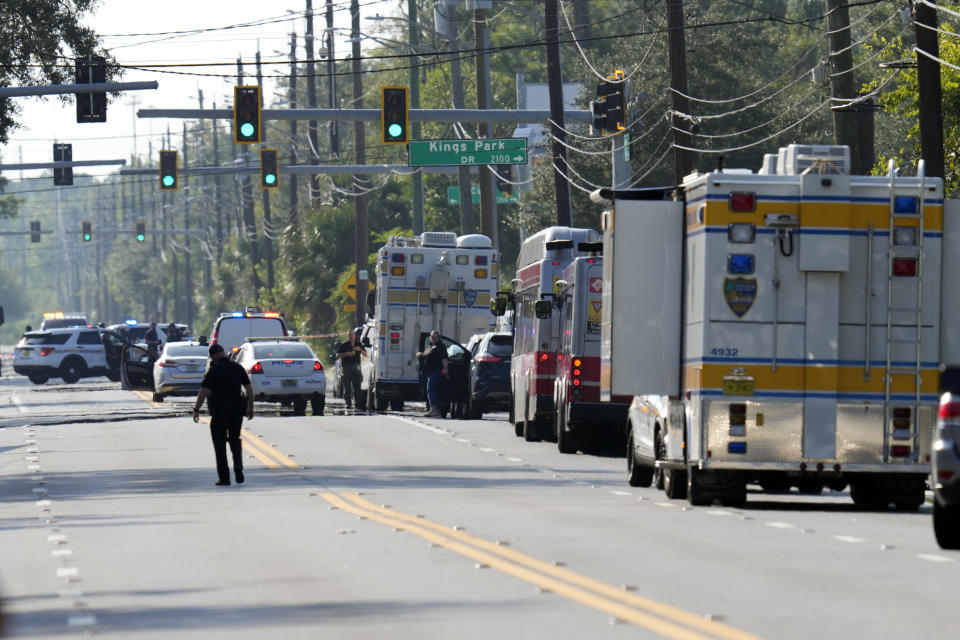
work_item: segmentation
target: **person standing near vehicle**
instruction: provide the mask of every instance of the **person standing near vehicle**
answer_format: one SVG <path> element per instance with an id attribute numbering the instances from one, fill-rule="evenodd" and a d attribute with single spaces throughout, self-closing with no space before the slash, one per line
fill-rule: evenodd
<path id="1" fill-rule="evenodd" d="M 161 344 L 158 334 L 156 324 L 155 322 L 151 322 L 147 331 L 144 335 L 144 340 L 146 344 L 148 353 L 151 357 L 155 359 L 159 357 L 159 348 Z"/>
<path id="2" fill-rule="evenodd" d="M 360 364 L 362 356 L 366 356 L 367 352 L 357 341 L 358 337 L 356 330 L 348 330 L 348 340 L 341 344 L 336 353 L 341 363 L 341 373 L 344 396 L 347 408 L 351 408 L 351 395 L 357 408 L 361 410 L 361 392 L 362 376 Z"/>
<path id="3" fill-rule="evenodd" d="M 442 377 L 448 373 L 448 356 L 446 348 L 441 341 L 439 331 L 432 330 L 429 337 L 429 343 L 423 351 L 416 354 L 421 360 L 422 371 L 426 378 L 426 390 L 430 408 L 424 417 L 443 417 L 439 389 Z"/>
<path id="4" fill-rule="evenodd" d="M 241 428 L 244 415 L 251 421 L 254 416 L 253 390 L 250 379 L 242 366 L 226 357 L 223 347 L 215 343 L 208 350 L 212 363 L 204 377 L 197 397 L 192 416 L 194 422 L 199 422 L 199 412 L 204 401 L 209 397 L 208 407 L 211 414 L 210 428 L 215 452 L 218 477 L 217 486 L 230 486 L 229 468 L 226 452 L 226 443 L 230 445 L 236 482 L 241 485 L 244 481 L 242 458 Z M 241 390 L 245 391 L 246 397 L 241 394 Z"/>
<path id="5" fill-rule="evenodd" d="M 165 330 L 166 338 L 166 342 L 179 342 L 183 340 L 183 333 L 172 321 Z"/>

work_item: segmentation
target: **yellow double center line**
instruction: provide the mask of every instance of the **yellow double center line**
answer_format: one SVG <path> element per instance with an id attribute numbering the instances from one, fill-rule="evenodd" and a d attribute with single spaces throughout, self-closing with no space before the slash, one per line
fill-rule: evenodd
<path id="1" fill-rule="evenodd" d="M 665 603 L 619 589 L 610 585 L 540 560 L 494 543 L 451 528 L 374 504 L 357 495 L 326 492 L 319 494 L 330 504 L 350 513 L 420 536 L 432 543 L 462 555 L 543 589 L 653 632 L 663 637 L 681 640 L 758 640 L 756 636 Z"/>
<path id="2" fill-rule="evenodd" d="M 292 469 L 300 469 L 295 462 L 275 448 L 270 446 L 248 430 L 242 429 L 241 434 L 244 450 L 264 464 L 267 468 L 277 469 L 283 466 Z M 162 403 L 154 403 L 150 394 L 142 391 L 133 391 L 137 396 L 148 402 L 162 406 Z M 200 420 L 206 424 L 210 424 L 210 418 L 201 415 Z"/>

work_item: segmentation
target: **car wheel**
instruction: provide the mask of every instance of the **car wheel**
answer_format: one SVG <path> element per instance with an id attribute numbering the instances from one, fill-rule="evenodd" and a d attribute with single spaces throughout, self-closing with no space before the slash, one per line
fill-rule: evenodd
<path id="1" fill-rule="evenodd" d="M 30 375 L 29 379 L 32 383 L 37 385 L 41 385 L 47 382 L 49 378 L 45 376 L 37 375 Z"/>
<path id="2" fill-rule="evenodd" d="M 59 370 L 60 375 L 64 382 L 70 384 L 75 383 L 87 373 L 87 367 L 85 361 L 77 357 L 67 357 L 61 364 Z"/>
<path id="3" fill-rule="evenodd" d="M 156 403 L 162 403 L 164 399 L 164 395 L 157 393 L 153 393 L 152 397 L 152 401 Z"/>
<path id="4" fill-rule="evenodd" d="M 522 422 L 522 435 L 527 442 L 540 442 L 542 438 L 540 436 L 538 432 L 538 422 L 536 419 L 532 420 L 527 419 Z"/>
<path id="5" fill-rule="evenodd" d="M 559 452 L 565 454 L 575 454 L 578 449 L 573 432 L 567 431 L 567 427 L 563 407 L 563 403 L 560 403 L 556 412 L 556 430 L 557 444 Z"/>
<path id="6" fill-rule="evenodd" d="M 636 457 L 633 435 L 632 432 L 627 441 L 627 449 L 626 453 L 628 474 L 628 485 L 635 487 L 650 487 L 653 481 L 654 471 L 653 467 L 644 466 Z"/>
<path id="7" fill-rule="evenodd" d="M 105 376 L 112 382 L 120 382 L 121 378 L 119 371 L 110 370 Z"/>
<path id="8" fill-rule="evenodd" d="M 654 446 L 655 456 L 655 461 L 661 461 L 665 459 L 666 455 L 666 447 L 659 429 L 655 432 L 655 442 Z M 655 464 L 654 471 L 654 480 L 656 489 L 665 490 L 665 470 L 662 468 L 658 468 Z"/>
<path id="9" fill-rule="evenodd" d="M 482 419 L 483 413 L 483 409 L 482 404 L 476 401 L 471 398 L 469 401 L 468 406 L 469 415 L 470 419 L 478 420 Z"/>
<path id="10" fill-rule="evenodd" d="M 934 498 L 933 519 L 934 532 L 938 544 L 942 549 L 956 550 L 960 550 L 960 505 L 955 505 L 943 506 Z"/>
<path id="11" fill-rule="evenodd" d="M 305 415 L 307 403 L 307 398 L 295 398 L 293 401 L 293 411 L 294 415 L 299 416 Z"/>
<path id="12" fill-rule="evenodd" d="M 374 409 L 378 412 L 383 412 L 387 410 L 388 404 L 388 399 L 382 396 L 374 389 L 373 395 L 374 401 Z"/>
<path id="13" fill-rule="evenodd" d="M 322 416 L 324 412 L 325 406 L 325 398 L 322 394 L 318 393 L 314 393 L 311 397 L 311 408 L 313 416 Z"/>
<path id="14" fill-rule="evenodd" d="M 399 399 L 390 399 L 389 403 L 391 411 L 396 411 L 398 412 L 403 410 L 404 406 L 404 400 L 397 398 Z"/>

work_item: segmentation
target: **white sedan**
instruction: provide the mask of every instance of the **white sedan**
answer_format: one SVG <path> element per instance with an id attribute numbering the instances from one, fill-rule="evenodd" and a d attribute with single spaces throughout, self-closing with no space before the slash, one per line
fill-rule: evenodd
<path id="1" fill-rule="evenodd" d="M 154 402 L 162 402 L 164 397 L 168 395 L 195 395 L 199 390 L 207 366 L 208 356 L 208 346 L 194 342 L 174 342 L 165 344 L 159 357 L 153 364 L 153 371 L 154 389 L 153 398 Z"/>
<path id="2" fill-rule="evenodd" d="M 292 403 L 295 415 L 304 415 L 308 399 L 311 404 L 313 415 L 322 415 L 325 405 L 325 374 L 323 366 L 310 347 L 294 338 L 279 339 L 275 338 L 248 338 L 247 342 L 242 345 L 234 358 L 247 372 L 251 380 L 255 400 L 273 402 Z"/>

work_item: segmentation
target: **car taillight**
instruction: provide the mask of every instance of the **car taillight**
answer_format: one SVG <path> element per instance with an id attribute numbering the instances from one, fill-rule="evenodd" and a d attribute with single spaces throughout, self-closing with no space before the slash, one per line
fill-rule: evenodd
<path id="1" fill-rule="evenodd" d="M 549 354 L 547 353 L 541 353 L 540 356 L 540 360 L 543 361 L 547 361 L 549 358 Z"/>
<path id="2" fill-rule="evenodd" d="M 322 365 L 320 361 L 315 361 L 313 368 L 314 371 L 322 371 L 324 370 Z"/>
<path id="3" fill-rule="evenodd" d="M 503 358 L 488 354 L 483 354 L 476 357 L 475 361 L 479 363 L 486 362 L 498 362 Z"/>
<path id="4" fill-rule="evenodd" d="M 217 344 L 218 338 L 218 331 L 215 330 L 211 339 L 210 340 L 210 345 Z"/>
<path id="5" fill-rule="evenodd" d="M 261 374 L 263 373 L 263 369 L 261 363 L 257 362 L 249 369 L 249 373 L 254 374 Z"/>
<path id="6" fill-rule="evenodd" d="M 51 347 L 41 347 L 40 351 L 40 355 L 42 356 L 46 356 L 55 351 L 55 348 Z"/>
<path id="7" fill-rule="evenodd" d="M 748 192 L 734 192 L 729 194 L 729 207 L 731 211 L 740 212 L 747 212 L 754 211 L 756 204 L 755 194 Z"/>
<path id="8" fill-rule="evenodd" d="M 939 406 L 938 415 L 939 418 L 951 418 L 960 417 L 960 400 L 956 400 L 950 395 L 945 395 Z"/>
<path id="9" fill-rule="evenodd" d="M 905 458 L 910 455 L 910 447 L 906 445 L 895 445 L 891 447 L 891 453 L 892 457 Z"/>
<path id="10" fill-rule="evenodd" d="M 170 368 L 177 368 L 179 364 L 175 361 L 168 361 L 162 360 L 157 363 L 159 367 Z"/>

